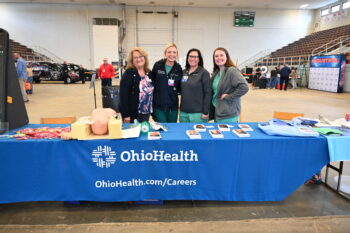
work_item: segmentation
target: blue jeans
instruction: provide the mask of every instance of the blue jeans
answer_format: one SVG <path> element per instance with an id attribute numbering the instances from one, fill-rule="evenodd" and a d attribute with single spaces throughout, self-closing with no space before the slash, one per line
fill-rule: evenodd
<path id="1" fill-rule="evenodd" d="M 30 90 L 26 90 L 27 94 L 32 94 L 33 90 L 33 83 L 32 85 L 33 81 L 33 77 L 28 77 L 27 80 L 27 82 L 29 82 L 31 87 Z"/>
<path id="2" fill-rule="evenodd" d="M 270 83 L 269 88 L 275 88 L 278 82 L 278 77 L 271 77 L 270 79 Z"/>

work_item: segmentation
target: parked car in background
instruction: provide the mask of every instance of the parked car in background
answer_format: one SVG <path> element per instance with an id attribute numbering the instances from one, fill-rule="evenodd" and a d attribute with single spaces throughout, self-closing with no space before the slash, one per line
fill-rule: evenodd
<path id="1" fill-rule="evenodd" d="M 66 64 L 68 65 L 68 78 L 67 82 L 70 83 L 79 82 L 77 81 L 82 81 L 82 80 L 79 76 L 79 71 L 80 67 L 78 65 L 71 63 Z"/>
<path id="2" fill-rule="evenodd" d="M 91 81 L 93 74 L 97 75 L 95 77 L 97 80 L 98 78 L 97 71 L 93 70 L 91 70 L 85 69 L 86 82 L 87 81 Z"/>
<path id="3" fill-rule="evenodd" d="M 60 64 L 48 62 L 34 62 L 30 65 L 33 71 L 33 80 L 35 83 L 39 83 L 42 81 L 65 81 L 63 80 L 62 71 L 62 65 Z M 75 64 L 71 63 L 68 64 L 68 78 L 67 82 L 72 83 L 81 81 L 81 79 L 79 76 L 79 66 Z"/>
<path id="4" fill-rule="evenodd" d="M 48 62 L 32 62 L 30 66 L 32 68 L 33 74 L 33 80 L 35 83 L 39 83 L 42 81 L 60 81 L 61 79 L 61 65 L 59 64 Z"/>

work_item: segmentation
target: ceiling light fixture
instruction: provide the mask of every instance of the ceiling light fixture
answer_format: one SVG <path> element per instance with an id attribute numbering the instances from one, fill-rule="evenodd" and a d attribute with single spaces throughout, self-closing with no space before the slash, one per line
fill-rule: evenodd
<path id="1" fill-rule="evenodd" d="M 309 6 L 309 4 L 304 4 L 299 7 L 301 8 L 305 8 Z"/>

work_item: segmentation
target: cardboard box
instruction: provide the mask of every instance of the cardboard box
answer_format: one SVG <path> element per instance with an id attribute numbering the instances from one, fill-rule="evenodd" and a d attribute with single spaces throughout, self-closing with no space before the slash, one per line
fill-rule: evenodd
<path id="1" fill-rule="evenodd" d="M 121 118 L 117 118 L 113 117 L 110 118 L 108 124 L 108 134 L 104 135 L 95 135 L 92 133 L 91 124 L 91 118 L 87 117 L 83 117 L 71 125 L 71 133 L 72 139 L 84 140 L 103 139 L 118 139 L 122 138 L 122 122 Z"/>

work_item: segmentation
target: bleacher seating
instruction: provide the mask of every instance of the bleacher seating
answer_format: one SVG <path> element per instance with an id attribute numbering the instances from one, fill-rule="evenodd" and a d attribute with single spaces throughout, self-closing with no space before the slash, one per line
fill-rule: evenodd
<path id="1" fill-rule="evenodd" d="M 272 53 L 270 57 L 278 57 L 311 55 L 313 50 L 321 46 L 342 36 L 350 36 L 350 25 L 347 25 L 335 28 L 334 28 L 313 33 L 309 35 L 282 48 Z"/>
<path id="2" fill-rule="evenodd" d="M 34 51 L 34 50 L 11 39 L 10 40 L 10 47 L 13 53 L 19 53 L 25 60 L 30 61 L 46 61 L 50 59 L 44 55 L 38 53 Z"/>
<path id="3" fill-rule="evenodd" d="M 334 41 L 340 37 L 349 38 L 350 36 L 350 24 L 344 26 L 316 32 L 309 35 L 299 40 L 289 44 L 279 49 L 267 56 L 257 61 L 256 60 L 256 65 L 261 65 L 270 66 L 281 65 L 285 63 L 292 65 L 299 65 L 307 62 L 312 53 L 315 49 L 320 47 L 330 42 L 331 42 L 333 51 L 338 48 L 337 41 Z"/>

